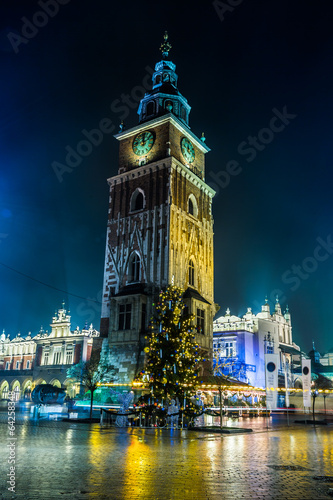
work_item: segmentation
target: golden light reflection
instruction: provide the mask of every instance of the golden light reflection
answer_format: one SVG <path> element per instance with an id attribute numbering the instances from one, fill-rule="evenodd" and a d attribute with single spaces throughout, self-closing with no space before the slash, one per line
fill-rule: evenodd
<path id="1" fill-rule="evenodd" d="M 74 446 L 73 442 L 74 434 L 73 429 L 67 429 L 66 433 L 65 434 L 65 452 L 69 455 L 71 455 L 72 454 L 74 450 Z"/>
<path id="2" fill-rule="evenodd" d="M 140 500 L 157 497 L 156 492 L 161 492 L 161 484 L 167 485 L 166 496 L 160 498 L 209 498 L 216 493 L 216 486 L 224 475 L 229 480 L 235 472 L 237 478 L 242 477 L 243 487 L 251 494 L 255 495 L 258 490 L 258 474 L 265 474 L 265 482 L 260 484 L 260 493 L 264 495 L 283 487 L 286 474 L 290 479 L 294 473 L 290 471 L 273 471 L 269 465 L 301 466 L 307 469 L 296 474 L 308 476 L 309 463 L 316 464 L 321 474 L 331 475 L 333 456 L 333 434 L 326 429 L 292 428 L 287 433 L 276 431 L 220 436 L 190 431 L 130 428 L 125 429 L 100 429 L 96 426 L 90 429 L 87 457 L 90 466 L 88 480 L 92 489 L 99 488 L 111 491 L 110 477 L 114 475 L 116 486 L 116 498 L 136 498 Z"/>

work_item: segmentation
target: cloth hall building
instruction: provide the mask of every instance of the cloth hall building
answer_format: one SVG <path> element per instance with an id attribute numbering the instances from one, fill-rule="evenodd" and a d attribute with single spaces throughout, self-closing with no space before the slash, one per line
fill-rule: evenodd
<path id="1" fill-rule="evenodd" d="M 279 387 L 285 387 L 287 382 L 288 386 L 293 388 L 297 377 L 294 373 L 294 367 L 299 365 L 301 353 L 300 348 L 292 340 L 291 316 L 288 307 L 283 314 L 277 297 L 274 311 L 270 313 L 270 307 L 267 300 L 262 306 L 262 310 L 255 315 L 249 307 L 246 313 L 241 318 L 231 314 L 228 308 L 226 314 L 216 319 L 213 324 L 214 338 L 213 342 L 214 372 L 218 375 L 227 375 L 254 386 L 264 388 L 266 384 L 265 379 L 265 353 L 279 354 Z"/>
<path id="2" fill-rule="evenodd" d="M 46 383 L 66 389 L 68 396 L 73 397 L 79 390 L 79 383 L 67 377 L 67 369 L 74 364 L 90 360 L 94 338 L 99 338 L 99 332 L 94 329 L 92 325 L 87 325 L 81 331 L 78 326 L 73 332 L 71 328 L 71 318 L 63 303 L 62 308 L 55 312 L 51 324 L 51 332 L 45 331 L 41 328 L 38 334 L 33 337 L 30 332 L 25 338 L 19 332 L 13 340 L 3 332 L 0 338 L 0 399 L 6 399 L 9 392 L 13 391 L 16 399 L 25 398 L 29 399 L 35 385 Z"/>

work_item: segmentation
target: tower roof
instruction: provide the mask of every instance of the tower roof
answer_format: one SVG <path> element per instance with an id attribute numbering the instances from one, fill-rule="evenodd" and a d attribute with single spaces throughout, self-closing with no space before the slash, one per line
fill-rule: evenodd
<path id="1" fill-rule="evenodd" d="M 186 98 L 181 94 L 177 87 L 178 81 L 178 76 L 175 71 L 177 66 L 169 59 L 169 54 L 171 46 L 168 40 L 168 34 L 166 31 L 164 35 L 164 40 L 160 48 L 162 55 L 162 60 L 156 63 L 154 72 L 152 78 L 153 85 L 151 91 L 147 93 L 141 101 L 138 109 L 139 119 L 140 123 L 147 121 L 168 113 L 172 113 L 185 124 L 189 127 L 189 115 L 191 108 L 188 103 Z"/>

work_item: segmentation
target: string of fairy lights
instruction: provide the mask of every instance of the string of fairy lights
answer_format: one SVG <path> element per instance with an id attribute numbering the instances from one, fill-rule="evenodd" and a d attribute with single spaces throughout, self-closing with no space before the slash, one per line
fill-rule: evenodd
<path id="1" fill-rule="evenodd" d="M 97 385 L 110 386 L 125 385 L 143 391 L 148 391 L 151 396 L 159 400 L 176 396 L 180 398 L 195 396 L 196 392 L 222 391 L 225 395 L 229 393 L 242 393 L 245 397 L 252 396 L 263 396 L 267 394 L 267 390 L 283 393 L 295 394 L 307 391 L 300 388 L 288 388 L 280 387 L 267 389 L 259 387 L 236 385 L 209 384 L 201 382 L 198 375 L 200 363 L 205 360 L 200 353 L 200 346 L 196 343 L 193 324 L 195 319 L 193 315 L 184 314 L 185 304 L 183 300 L 183 290 L 171 284 L 166 290 L 160 292 L 159 301 L 155 304 L 156 316 L 149 325 L 150 334 L 146 338 L 148 345 L 144 348 L 147 358 L 145 367 L 131 384 L 103 383 Z M 319 389 L 318 392 L 322 394 L 333 394 L 333 389 Z"/>
<path id="2" fill-rule="evenodd" d="M 146 337 L 148 344 L 145 350 L 147 357 L 146 367 L 141 372 L 136 383 L 142 383 L 149 387 L 152 396 L 159 398 L 175 396 L 183 396 L 186 391 L 188 396 L 195 393 L 195 388 L 198 378 L 199 363 L 204 360 L 200 353 L 200 346 L 195 341 L 193 326 L 194 316 L 184 313 L 185 305 L 183 299 L 183 289 L 172 285 L 159 294 L 159 301 L 155 304 L 156 316 L 150 323 L 150 335 Z"/>

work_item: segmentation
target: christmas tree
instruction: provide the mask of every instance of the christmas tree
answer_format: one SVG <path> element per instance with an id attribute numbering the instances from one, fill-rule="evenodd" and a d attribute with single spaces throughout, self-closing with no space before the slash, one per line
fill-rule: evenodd
<path id="1" fill-rule="evenodd" d="M 196 342 L 192 324 L 195 317 L 188 315 L 183 299 L 183 290 L 173 285 L 160 293 L 158 303 L 154 304 L 156 313 L 150 325 L 150 335 L 148 339 L 148 345 L 145 349 L 147 360 L 145 368 L 140 375 L 140 379 L 148 382 L 151 395 L 160 402 L 165 398 L 178 398 L 183 404 L 184 396 L 188 398 L 195 393 L 195 386 L 197 382 L 199 364 L 202 359 L 199 346 Z"/>

